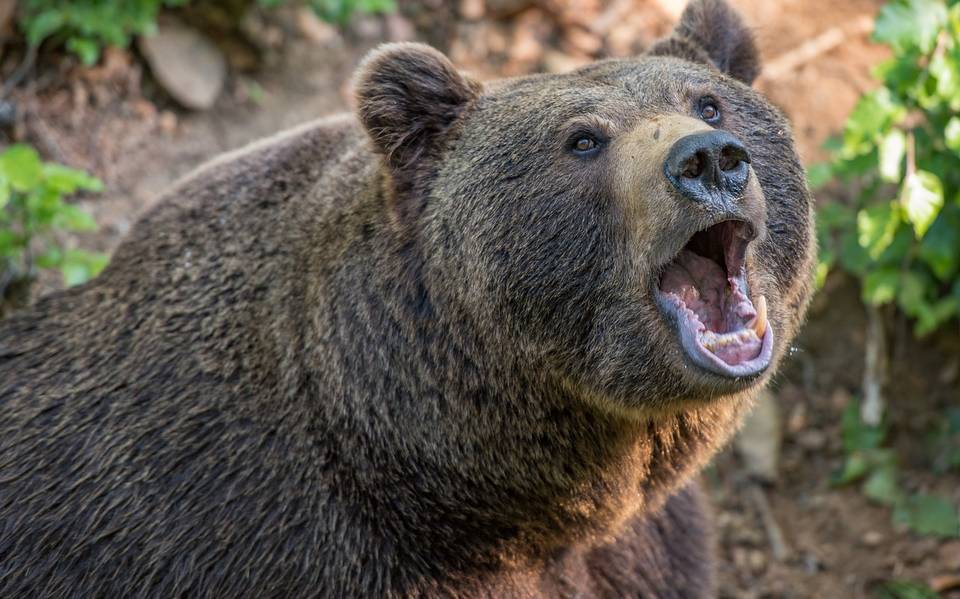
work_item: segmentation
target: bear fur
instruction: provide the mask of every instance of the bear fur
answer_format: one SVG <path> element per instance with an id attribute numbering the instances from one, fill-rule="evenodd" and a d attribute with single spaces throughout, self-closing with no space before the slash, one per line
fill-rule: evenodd
<path id="1" fill-rule="evenodd" d="M 0 597 L 704 597 L 713 594 L 710 520 L 693 477 L 730 436 L 787 349 L 807 309 L 814 252 L 810 198 L 785 118 L 749 86 L 759 67 L 751 34 L 722 0 L 693 0 L 674 34 L 637 58 L 599 62 L 567 74 L 534 76 L 481 84 L 457 72 L 442 54 L 419 44 L 386 45 L 370 54 L 356 75 L 357 114 L 321 120 L 217 159 L 172 187 L 138 222 L 102 274 L 90 283 L 42 298 L 31 308 L 0 322 Z M 772 365 L 755 378 L 725 379 L 687 364 L 674 333 L 650 297 L 649 282 L 683 243 L 715 218 L 669 194 L 660 169 L 671 124 L 707 128 L 691 114 L 691 97 L 715 96 L 724 114 L 721 125 L 750 150 L 753 189 L 744 212 L 761 230 L 748 255 L 752 287 L 766 296 L 776 341 Z M 595 159 L 578 159 L 569 152 L 568 136 L 584 127 L 606 132 L 609 144 Z"/>

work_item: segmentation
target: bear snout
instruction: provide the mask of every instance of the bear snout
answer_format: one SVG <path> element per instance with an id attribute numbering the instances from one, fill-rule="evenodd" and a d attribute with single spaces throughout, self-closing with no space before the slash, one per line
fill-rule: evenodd
<path id="1" fill-rule="evenodd" d="M 675 142 L 669 152 L 663 166 L 664 172 L 671 185 L 685 198 L 695 202 L 724 202 L 724 196 L 741 196 L 745 190 L 749 176 L 750 155 L 745 146 L 731 133 L 719 130 L 688 134 Z"/>

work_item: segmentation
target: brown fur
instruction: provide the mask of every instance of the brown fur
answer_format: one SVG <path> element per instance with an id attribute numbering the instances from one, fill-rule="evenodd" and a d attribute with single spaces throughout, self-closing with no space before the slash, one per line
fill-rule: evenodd
<path id="1" fill-rule="evenodd" d="M 709 526 L 693 476 L 732 434 L 744 410 L 775 368 L 752 380 L 726 380 L 689 365 L 650 294 L 657 273 L 690 235 L 717 216 L 670 193 L 654 167 L 670 141 L 694 126 L 692 103 L 705 92 L 716 97 L 725 117 L 719 126 L 738 136 L 752 153 L 752 189 L 732 208 L 760 222 L 764 235 L 751 248 L 752 289 L 767 296 L 780 360 L 807 306 L 812 259 L 810 200 L 783 116 L 741 82 L 756 65 L 755 53 L 727 6 L 715 0 L 697 0 L 657 56 L 602 62 L 566 75 L 534 76 L 482 86 L 458 74 L 440 53 L 415 44 L 386 46 L 366 61 L 357 74 L 358 116 L 324 120 L 223 157 L 174 186 L 135 227 L 100 277 L 86 285 L 44 298 L 32 309 L 0 323 L 0 595 L 7 597 L 593 596 L 700 597 L 712 594 Z M 589 161 L 571 156 L 567 142 L 582 127 L 609 137 L 607 150 Z M 717 21 L 739 42 L 715 43 Z M 696 48 L 695 53 L 665 56 L 665 48 Z"/>

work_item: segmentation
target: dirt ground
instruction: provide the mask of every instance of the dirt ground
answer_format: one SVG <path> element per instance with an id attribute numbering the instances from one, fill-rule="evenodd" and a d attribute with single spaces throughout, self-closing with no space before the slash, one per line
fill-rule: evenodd
<path id="1" fill-rule="evenodd" d="M 415 37 L 444 47 L 459 65 L 483 77 L 567 69 L 598 57 L 629 55 L 668 31 L 683 3 L 672 0 L 464 1 L 456 4 L 432 1 L 402 4 L 403 18 L 364 20 L 343 34 L 292 19 L 288 41 L 273 64 L 249 74 L 233 73 L 215 109 L 202 113 L 183 113 L 156 87 L 134 52 L 113 52 L 98 69 L 55 72 L 68 86 L 39 82 L 20 91 L 19 100 L 29 108 L 19 131 L 51 158 L 95 171 L 108 183 L 105 194 L 80 199 L 102 226 L 98 234 L 67 238 L 68 243 L 109 252 L 160 190 L 210 157 L 301 122 L 349 108 L 348 75 L 365 51 L 380 41 Z M 748 479 L 734 450 L 724 451 L 704 477 L 716 505 L 720 562 L 718 569 L 722 597 L 868 597 L 880 581 L 895 579 L 924 581 L 960 572 L 960 541 L 924 538 L 893 527 L 889 510 L 868 502 L 856 488 L 832 489 L 829 476 L 841 465 L 839 415 L 861 386 L 864 319 L 853 282 L 834 276 L 815 301 L 809 322 L 774 390 L 785 430 L 778 480 L 763 487 Z M 869 23 L 880 2 L 873 0 L 732 0 L 754 27 L 767 66 L 756 85 L 791 117 L 801 154 L 807 162 L 821 158 L 820 143 L 838 130 L 857 97 L 870 86 L 869 69 L 887 54 L 869 42 Z M 891 333 L 895 349 L 889 394 L 894 437 L 906 489 L 940 492 L 960 504 L 960 474 L 933 476 L 925 439 L 945 406 L 960 403 L 960 337 L 955 330 L 920 343 L 902 326 Z M 771 523 L 782 532 L 788 555 L 775 559 L 770 544 Z M 56 279 L 43 279 L 44 290 L 57 286 Z"/>

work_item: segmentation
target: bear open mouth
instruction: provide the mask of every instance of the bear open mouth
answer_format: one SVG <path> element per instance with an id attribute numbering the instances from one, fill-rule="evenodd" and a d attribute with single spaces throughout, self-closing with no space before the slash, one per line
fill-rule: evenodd
<path id="1" fill-rule="evenodd" d="M 758 374 L 768 367 L 772 353 L 773 334 L 768 322 L 765 297 L 750 298 L 746 275 L 745 255 L 748 244 L 755 236 L 752 226 L 744 221 L 727 220 L 696 233 L 674 259 L 666 267 L 659 281 L 658 302 L 665 312 L 675 317 L 681 344 L 688 355 L 697 365 L 718 374 L 731 377 L 740 377 Z"/>

